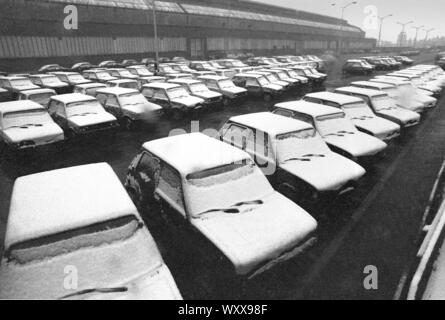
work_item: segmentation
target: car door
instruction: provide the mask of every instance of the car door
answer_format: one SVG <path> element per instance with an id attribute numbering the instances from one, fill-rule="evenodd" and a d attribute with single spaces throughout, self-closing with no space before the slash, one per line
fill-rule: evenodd
<path id="1" fill-rule="evenodd" d="M 262 96 L 263 92 L 262 88 L 259 83 L 257 79 L 253 78 L 248 78 L 245 84 L 245 88 L 248 90 L 249 94 L 254 95 L 252 96 L 258 97 Z"/>
<path id="2" fill-rule="evenodd" d="M 135 181 L 134 188 L 139 190 L 133 190 L 139 195 L 139 199 L 141 199 L 143 205 L 148 205 L 155 201 L 155 192 L 157 185 L 160 172 L 160 160 L 147 152 L 143 152 L 141 155 L 138 163 L 132 174 Z"/>
<path id="3" fill-rule="evenodd" d="M 163 108 L 168 109 L 172 106 L 170 106 L 170 101 L 164 89 L 156 89 L 154 92 L 153 98 L 153 102 L 159 105 Z"/>
<path id="4" fill-rule="evenodd" d="M 65 109 L 64 104 L 55 100 L 52 100 L 49 104 L 48 111 L 49 113 L 57 124 L 65 131 L 70 130 L 69 125 L 66 117 L 66 113 Z"/>
<path id="5" fill-rule="evenodd" d="M 107 98 L 104 106 L 105 110 L 113 115 L 117 118 L 121 118 L 123 115 L 121 107 L 117 98 L 115 95 L 107 95 Z"/>

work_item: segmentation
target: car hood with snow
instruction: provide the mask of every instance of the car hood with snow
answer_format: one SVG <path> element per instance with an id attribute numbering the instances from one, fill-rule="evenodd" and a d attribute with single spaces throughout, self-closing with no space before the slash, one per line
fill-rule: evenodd
<path id="1" fill-rule="evenodd" d="M 137 119 L 142 119 L 146 117 L 150 117 L 158 112 L 162 110 L 162 107 L 156 104 L 155 104 L 149 102 L 145 103 L 130 105 L 125 105 L 121 108 L 128 112 L 132 115 Z"/>
<path id="2" fill-rule="evenodd" d="M 281 86 L 277 84 L 269 83 L 271 84 L 267 84 L 263 86 L 263 88 L 269 90 L 273 92 L 282 91 L 284 89 L 283 86 Z"/>
<path id="3" fill-rule="evenodd" d="M 319 156 L 303 158 L 306 160 L 297 159 L 280 164 L 282 169 L 299 178 L 315 188 L 318 192 L 323 192 L 340 191 L 343 187 L 352 182 L 355 182 L 365 175 L 366 172 L 364 168 L 352 161 L 340 155 L 330 152 Z"/>
<path id="4" fill-rule="evenodd" d="M 378 110 L 379 115 L 388 119 L 392 121 L 394 121 L 401 124 L 406 127 L 415 125 L 419 123 L 421 118 L 419 114 L 415 112 L 405 109 L 398 107 L 392 107 L 384 109 L 386 108 Z"/>
<path id="5" fill-rule="evenodd" d="M 317 222 L 307 212 L 279 193 L 275 192 L 263 198 L 263 205 L 247 205 L 239 209 L 241 213 L 231 214 L 220 212 L 210 213 L 201 217 L 192 219 L 192 225 L 203 234 L 220 250 L 226 255 L 233 264 L 237 274 L 245 276 L 250 274 L 260 267 L 279 258 L 284 254 L 293 250 L 311 239 L 317 227 Z"/>
<path id="6" fill-rule="evenodd" d="M 365 157 L 369 156 L 373 156 L 379 153 L 387 148 L 387 144 L 382 141 L 381 140 L 367 134 L 359 132 L 356 132 L 351 134 L 347 133 L 343 134 L 335 134 L 324 136 L 324 140 L 329 144 L 335 147 L 345 151 L 355 158 Z"/>
<path id="7" fill-rule="evenodd" d="M 200 98 L 192 96 L 187 96 L 189 97 L 185 97 L 173 99 L 171 100 L 174 104 L 178 104 L 189 108 L 194 108 L 204 103 L 204 100 Z"/>
<path id="8" fill-rule="evenodd" d="M 80 115 L 74 115 L 69 117 L 68 120 L 73 124 L 78 127 L 82 127 L 100 124 L 112 122 L 114 122 L 118 120 L 112 115 L 106 112 L 101 112 L 99 113 L 87 113 Z"/>
<path id="9" fill-rule="evenodd" d="M 393 122 L 379 117 L 373 116 L 372 118 L 366 116 L 360 117 L 354 116 L 351 120 L 357 128 L 365 131 L 382 140 L 389 140 L 396 137 L 400 135 L 401 127 L 397 124 Z"/>
<path id="10" fill-rule="evenodd" d="M 20 263 L 3 259 L 0 271 L 0 299 L 80 299 L 107 300 L 118 299 L 141 300 L 176 300 L 182 298 L 171 275 L 169 270 L 163 262 L 151 237 L 146 230 L 141 229 L 131 238 L 95 247 L 85 247 L 74 251 L 35 261 Z"/>
<path id="11" fill-rule="evenodd" d="M 12 143 L 15 144 L 26 141 L 27 142 L 33 142 L 33 146 L 36 146 L 48 144 L 60 141 L 64 139 L 64 135 L 63 131 L 57 124 L 53 123 L 44 123 L 46 124 L 31 125 L 9 128 L 4 130 L 3 133 L 7 139 Z"/>

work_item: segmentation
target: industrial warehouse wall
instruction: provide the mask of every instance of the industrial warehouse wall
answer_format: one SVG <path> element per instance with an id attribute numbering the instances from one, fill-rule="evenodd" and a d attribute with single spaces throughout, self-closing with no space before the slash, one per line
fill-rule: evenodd
<path id="1" fill-rule="evenodd" d="M 52 1 L 20 0 L 0 0 L 0 70 L 14 72 L 32 70 L 45 63 L 57 63 L 68 66 L 80 61 L 88 61 L 96 63 L 106 59 L 122 60 L 128 58 L 140 59 L 154 55 L 153 23 L 151 11 L 99 6 L 77 5 L 79 12 L 79 30 L 66 30 L 63 26 L 63 9 L 66 4 Z M 285 54 L 294 54 L 298 52 L 318 52 L 335 49 L 337 45 L 338 32 L 327 29 L 319 30 L 302 26 L 285 25 L 278 23 L 224 18 L 169 12 L 158 12 L 159 34 L 159 49 L 163 56 L 182 56 L 196 58 L 202 58 L 210 56 L 222 56 L 229 52 L 249 52 L 260 55 Z M 375 41 L 363 38 L 360 32 L 344 32 L 353 47 L 373 48 Z"/>

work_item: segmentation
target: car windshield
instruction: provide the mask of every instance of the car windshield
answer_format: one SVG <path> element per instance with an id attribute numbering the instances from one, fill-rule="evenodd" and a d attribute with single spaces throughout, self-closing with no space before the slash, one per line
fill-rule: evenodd
<path id="1" fill-rule="evenodd" d="M 26 264 L 34 261 L 38 261 L 72 253 L 85 248 L 91 248 L 105 246 L 132 238 L 143 226 L 133 215 L 126 217 L 89 226 L 27 241 L 13 245 L 6 254 L 8 260 L 13 261 L 19 264 Z"/>
<path id="2" fill-rule="evenodd" d="M 34 86 L 32 82 L 28 79 L 15 79 L 10 81 L 12 86 L 15 87 L 21 87 L 30 86 Z"/>
<path id="3" fill-rule="evenodd" d="M 190 89 L 192 93 L 201 93 L 209 91 L 205 84 L 201 83 L 190 84 Z"/>
<path id="4" fill-rule="evenodd" d="M 71 117 L 75 116 L 91 114 L 96 114 L 104 112 L 103 108 L 97 100 L 92 100 L 88 101 L 82 101 L 69 103 L 66 107 L 67 117 Z"/>
<path id="5" fill-rule="evenodd" d="M 188 210 L 193 218 L 207 217 L 207 214 L 216 211 L 235 210 L 236 213 L 240 213 L 244 206 L 239 204 L 257 201 L 274 192 L 267 179 L 258 167 L 249 158 L 239 163 L 230 164 L 215 168 L 191 174 L 186 177 L 186 185 L 184 189 L 185 197 L 188 204 Z M 254 184 L 256 188 L 248 188 Z M 260 201 L 253 205 L 261 205 Z"/>
<path id="6" fill-rule="evenodd" d="M 54 93 L 48 92 L 49 93 L 44 93 L 32 94 L 28 96 L 28 99 L 44 106 L 47 106 L 51 97 L 55 94 Z"/>
<path id="7" fill-rule="evenodd" d="M 86 89 L 86 93 L 87 95 L 91 95 L 94 96 L 96 94 L 97 90 L 104 88 L 106 88 L 106 86 L 99 86 L 95 87 L 91 87 Z"/>
<path id="8" fill-rule="evenodd" d="M 100 72 L 96 73 L 97 78 L 100 79 L 109 79 L 113 78 L 110 74 L 104 71 L 102 72 Z"/>
<path id="9" fill-rule="evenodd" d="M 322 156 L 326 154 L 329 150 L 327 146 L 317 134 L 316 130 L 312 128 L 280 135 L 276 136 L 277 159 L 279 163 L 285 163 L 291 161 L 300 161 L 298 160 L 306 161 L 303 159 L 309 160 L 309 156 L 315 155 Z"/>
<path id="10" fill-rule="evenodd" d="M 42 83 L 47 85 L 58 84 L 60 83 L 60 80 L 55 76 L 45 76 L 47 77 L 42 77 L 41 79 Z"/>
<path id="11" fill-rule="evenodd" d="M 169 66 L 164 66 L 160 67 L 162 71 L 162 72 L 167 73 L 175 73 L 175 71 Z"/>
<path id="12" fill-rule="evenodd" d="M 394 100 L 387 95 L 382 95 L 378 96 L 372 97 L 372 103 L 376 111 L 380 111 L 389 110 L 396 107 L 396 103 L 395 100 Z"/>
<path id="13" fill-rule="evenodd" d="M 51 118 L 45 109 L 35 109 L 33 110 L 29 110 L 4 113 L 2 121 L 2 129 L 4 130 L 17 127 L 27 127 L 31 126 L 47 124 L 52 122 Z"/>
<path id="14" fill-rule="evenodd" d="M 317 122 L 317 126 L 318 130 L 323 137 L 334 136 L 340 136 L 343 134 L 340 132 L 356 132 L 356 129 L 352 122 L 347 119 L 345 113 L 337 113 L 335 114 L 323 116 L 316 117 Z"/>
<path id="15" fill-rule="evenodd" d="M 270 81 L 264 76 L 260 76 L 262 77 L 257 78 L 260 85 L 263 86 L 270 84 Z"/>
<path id="16" fill-rule="evenodd" d="M 135 93 L 130 93 L 122 95 L 119 96 L 119 101 L 121 105 L 121 106 L 138 105 L 147 104 L 147 100 L 146 99 L 142 94 L 138 92 L 133 92 Z"/>
<path id="17" fill-rule="evenodd" d="M 70 81 L 74 82 L 85 81 L 85 78 L 78 74 L 74 75 L 69 75 L 67 76 Z"/>
<path id="18" fill-rule="evenodd" d="M 342 108 L 344 111 L 351 119 L 356 120 L 357 118 L 361 118 L 365 116 L 374 118 L 374 115 L 372 111 L 368 105 L 363 101 L 364 102 L 351 103 L 343 105 Z"/>
<path id="19" fill-rule="evenodd" d="M 119 75 L 123 77 L 133 77 L 133 75 L 127 70 L 120 70 L 119 72 L 118 70 Z"/>
<path id="20" fill-rule="evenodd" d="M 138 90 L 138 83 L 134 81 L 129 81 L 127 82 L 123 82 L 118 85 L 118 86 L 122 88 L 133 89 Z"/>
<path id="21" fill-rule="evenodd" d="M 224 90 L 225 89 L 229 89 L 234 88 L 236 87 L 234 83 L 230 80 L 220 80 L 219 83 L 220 88 Z"/>
<path id="22" fill-rule="evenodd" d="M 146 68 L 140 67 L 141 68 L 137 68 L 133 69 L 136 70 L 137 74 L 141 76 L 148 76 L 152 75 L 150 71 Z"/>
<path id="23" fill-rule="evenodd" d="M 185 98 L 189 97 L 189 93 L 182 87 L 176 87 L 178 88 L 173 88 L 168 90 L 167 92 L 168 96 L 171 100 Z"/>

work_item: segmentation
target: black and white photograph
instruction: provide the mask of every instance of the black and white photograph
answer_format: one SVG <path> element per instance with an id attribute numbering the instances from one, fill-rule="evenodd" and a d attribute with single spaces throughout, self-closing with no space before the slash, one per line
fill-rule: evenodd
<path id="1" fill-rule="evenodd" d="M 159 303 L 177 318 L 277 317 L 275 303 L 306 301 L 445 300 L 445 109 L 445 2 L 437 0 L 71 0 L 0 0 L 0 300 L 142 300 L 154 307 Z"/>

